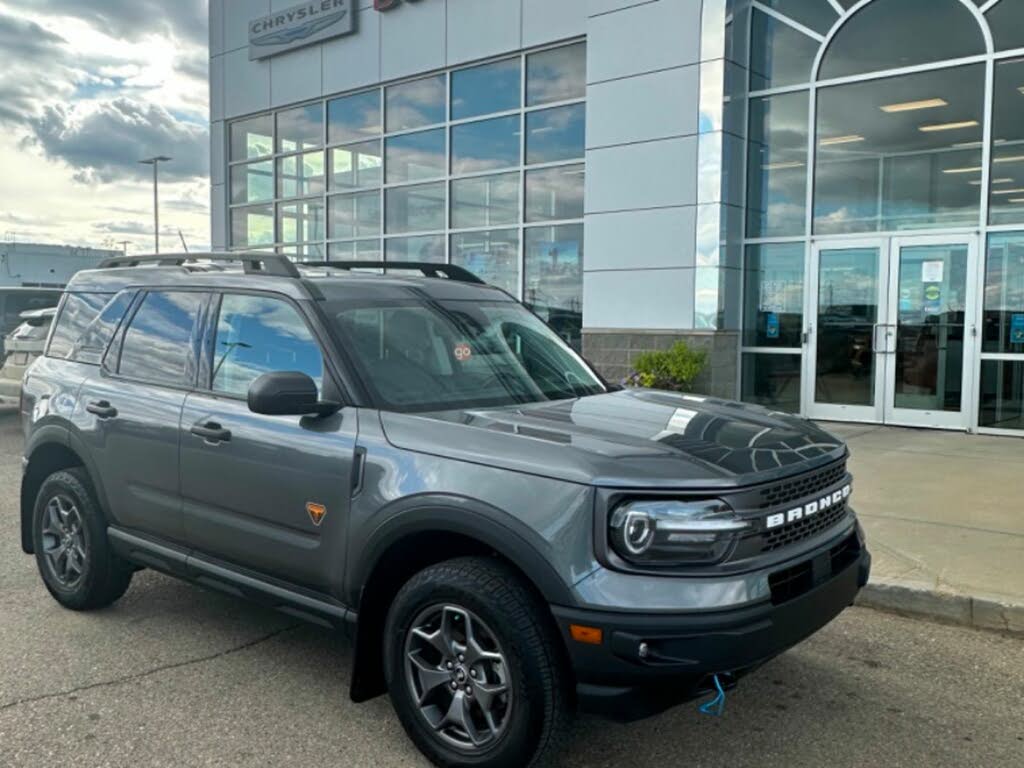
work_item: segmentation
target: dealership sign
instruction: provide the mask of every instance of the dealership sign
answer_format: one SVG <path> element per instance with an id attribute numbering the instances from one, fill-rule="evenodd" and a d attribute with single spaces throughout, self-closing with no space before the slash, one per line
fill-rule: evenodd
<path id="1" fill-rule="evenodd" d="M 252 21 L 249 25 L 249 60 L 263 59 L 293 49 L 352 33 L 356 30 L 354 0 L 312 0 Z"/>

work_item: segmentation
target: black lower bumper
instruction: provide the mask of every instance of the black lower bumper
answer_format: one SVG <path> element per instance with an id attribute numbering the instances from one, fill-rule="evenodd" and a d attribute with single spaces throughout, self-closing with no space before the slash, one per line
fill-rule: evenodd
<path id="1" fill-rule="evenodd" d="M 868 581 L 871 557 L 859 542 L 856 551 L 828 575 L 810 581 L 797 590 L 787 580 L 785 590 L 771 600 L 750 607 L 714 613 L 660 615 L 611 613 L 552 607 L 567 644 L 576 677 L 580 709 L 624 722 L 646 717 L 709 692 L 716 673 L 725 687 L 732 687 L 737 680 L 822 628 L 853 602 L 860 588 Z M 603 639 L 599 646 L 572 641 L 569 627 L 573 624 L 601 628 Z"/>

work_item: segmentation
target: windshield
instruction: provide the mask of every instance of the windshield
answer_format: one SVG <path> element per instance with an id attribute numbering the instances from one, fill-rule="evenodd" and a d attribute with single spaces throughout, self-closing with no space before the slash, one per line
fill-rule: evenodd
<path id="1" fill-rule="evenodd" d="M 382 407 L 394 410 L 440 410 L 473 407 L 492 407 L 575 398 L 606 391 L 590 368 L 538 318 L 518 304 L 507 302 L 404 300 L 367 303 L 327 302 L 325 309 Z"/>

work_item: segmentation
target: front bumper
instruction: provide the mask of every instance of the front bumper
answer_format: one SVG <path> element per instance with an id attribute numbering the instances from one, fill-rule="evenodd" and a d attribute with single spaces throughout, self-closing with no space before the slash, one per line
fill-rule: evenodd
<path id="1" fill-rule="evenodd" d="M 644 718 L 711 691 L 711 677 L 717 673 L 727 686 L 822 628 L 853 602 L 859 590 L 869 579 L 871 559 L 858 530 L 841 541 L 813 553 L 796 565 L 772 575 L 773 591 L 770 601 L 728 611 L 679 614 L 626 614 L 551 607 L 567 644 L 577 683 L 578 698 L 581 710 L 624 722 Z M 570 624 L 602 629 L 602 642 L 597 646 L 571 640 Z"/>

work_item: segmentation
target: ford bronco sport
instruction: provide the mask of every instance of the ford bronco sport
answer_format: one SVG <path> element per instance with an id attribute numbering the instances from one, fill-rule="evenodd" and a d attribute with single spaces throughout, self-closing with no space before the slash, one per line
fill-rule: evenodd
<path id="1" fill-rule="evenodd" d="M 360 702 L 387 692 L 409 737 L 438 766 L 537 766 L 552 760 L 577 709 L 630 721 L 734 682 L 825 625 L 851 603 L 868 578 L 870 559 L 850 502 L 847 450 L 841 441 L 801 418 L 708 397 L 609 386 L 538 318 L 508 295 L 454 266 L 416 264 L 366 265 L 296 265 L 280 256 L 230 256 L 121 258 L 77 275 L 66 289 L 46 351 L 27 371 L 21 405 L 26 437 L 21 504 L 23 550 L 35 554 L 43 581 L 57 602 L 75 611 L 101 608 L 120 598 L 139 568 L 149 568 L 246 597 L 354 636 L 351 697 Z"/>

